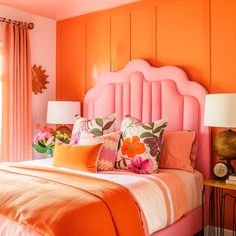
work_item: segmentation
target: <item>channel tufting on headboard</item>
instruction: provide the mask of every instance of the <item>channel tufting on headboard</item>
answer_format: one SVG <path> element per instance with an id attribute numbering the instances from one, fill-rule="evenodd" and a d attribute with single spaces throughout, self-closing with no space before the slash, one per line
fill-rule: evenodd
<path id="1" fill-rule="evenodd" d="M 168 118 L 168 123 L 167 130 L 194 130 L 197 134 L 197 146 L 196 169 L 200 171 L 206 176 L 210 176 L 210 145 L 209 128 L 203 125 L 204 105 L 207 92 L 204 87 L 197 83 L 189 80 L 185 72 L 180 68 L 173 66 L 167 66 L 158 68 L 150 66 L 146 61 L 140 59 L 136 59 L 129 62 L 124 69 L 117 72 L 108 72 L 100 76 L 95 87 L 88 91 L 84 100 L 84 114 L 88 119 L 113 113 L 117 114 L 117 128 L 118 130 L 123 117 L 128 114 L 145 122 L 149 122 L 163 118 Z"/>

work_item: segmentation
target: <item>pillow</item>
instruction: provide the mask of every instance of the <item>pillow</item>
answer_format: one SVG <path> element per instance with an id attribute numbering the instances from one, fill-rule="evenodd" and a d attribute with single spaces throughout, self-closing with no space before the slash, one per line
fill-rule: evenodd
<path id="1" fill-rule="evenodd" d="M 162 143 L 164 130 L 167 125 L 166 119 L 164 119 L 149 123 L 145 124 L 142 123 L 138 120 L 132 117 L 127 117 L 123 119 L 121 126 L 121 130 L 122 132 L 118 149 L 117 159 L 115 165 L 116 168 L 121 169 L 128 169 L 136 173 L 144 174 L 153 173 L 157 173 L 158 171 L 159 154 L 160 154 Z"/>
<path id="2" fill-rule="evenodd" d="M 110 115 L 90 120 L 86 118 L 80 116 L 76 116 L 75 119 L 72 132 L 70 144 L 76 144 L 79 142 L 80 136 L 80 132 L 83 130 L 89 131 L 90 132 L 96 136 L 101 136 L 101 135 L 109 133 L 115 131 L 115 123 L 116 117 L 115 113 Z"/>
<path id="3" fill-rule="evenodd" d="M 196 135 L 194 131 L 165 131 L 164 136 L 163 147 L 160 156 L 159 168 L 171 168 L 184 170 L 189 172 L 193 172 L 194 170 L 193 166 L 192 165 L 191 155 L 195 157 L 195 151 L 196 151 L 194 147 L 195 139 Z"/>
<path id="4" fill-rule="evenodd" d="M 54 148 L 53 165 L 59 167 L 64 167 L 78 170 L 82 171 L 93 172 L 97 172 L 97 162 L 102 145 L 102 143 L 100 143 L 92 145 L 72 145 L 61 143 L 56 142 Z"/>
<path id="5" fill-rule="evenodd" d="M 113 170 L 115 164 L 117 153 L 117 148 L 120 137 L 121 132 L 119 131 L 114 132 L 100 136 L 96 136 L 87 131 L 81 131 L 80 135 L 79 144 L 80 145 L 86 145 L 99 143 L 103 142 L 103 146 L 100 153 L 97 165 L 97 169 L 100 170 L 104 171 Z"/>

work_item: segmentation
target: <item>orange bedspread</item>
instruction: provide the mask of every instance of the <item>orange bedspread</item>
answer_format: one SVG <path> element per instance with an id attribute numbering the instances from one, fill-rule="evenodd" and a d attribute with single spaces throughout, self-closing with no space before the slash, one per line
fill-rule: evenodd
<path id="1" fill-rule="evenodd" d="M 0 214 L 7 217 L 12 220 L 31 227 L 43 235 L 98 236 L 111 236 L 115 235 L 124 236 L 143 236 L 144 232 L 139 210 L 134 200 L 126 188 L 118 184 L 103 180 L 76 174 L 77 175 L 54 171 L 50 171 L 38 169 L 23 168 L 19 168 L 12 166 L 1 165 L 0 170 Z"/>

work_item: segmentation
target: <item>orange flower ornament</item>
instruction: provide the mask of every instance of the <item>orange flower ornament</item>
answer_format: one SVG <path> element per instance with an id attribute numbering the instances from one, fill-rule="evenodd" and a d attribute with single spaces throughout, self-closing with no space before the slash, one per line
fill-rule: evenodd
<path id="1" fill-rule="evenodd" d="M 122 155 L 126 155 L 129 157 L 127 158 L 132 158 L 136 156 L 137 155 L 141 154 L 145 152 L 145 145 L 144 143 L 140 143 L 140 138 L 137 136 L 133 136 L 131 140 L 131 138 L 126 138 L 124 141 L 123 145 L 121 149 L 122 153 Z"/>

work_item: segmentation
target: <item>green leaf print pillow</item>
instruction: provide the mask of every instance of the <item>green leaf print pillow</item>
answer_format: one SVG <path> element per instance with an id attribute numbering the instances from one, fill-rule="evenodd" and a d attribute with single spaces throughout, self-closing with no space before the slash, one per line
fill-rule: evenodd
<path id="1" fill-rule="evenodd" d="M 101 117 L 99 117 L 95 119 L 90 120 L 86 118 L 80 116 L 76 116 L 72 132 L 70 144 L 76 144 L 79 142 L 80 138 L 80 132 L 83 131 L 87 131 L 91 133 L 96 136 L 101 136 L 115 131 L 115 123 L 116 117 L 115 113 L 112 114 L 107 116 Z"/>

